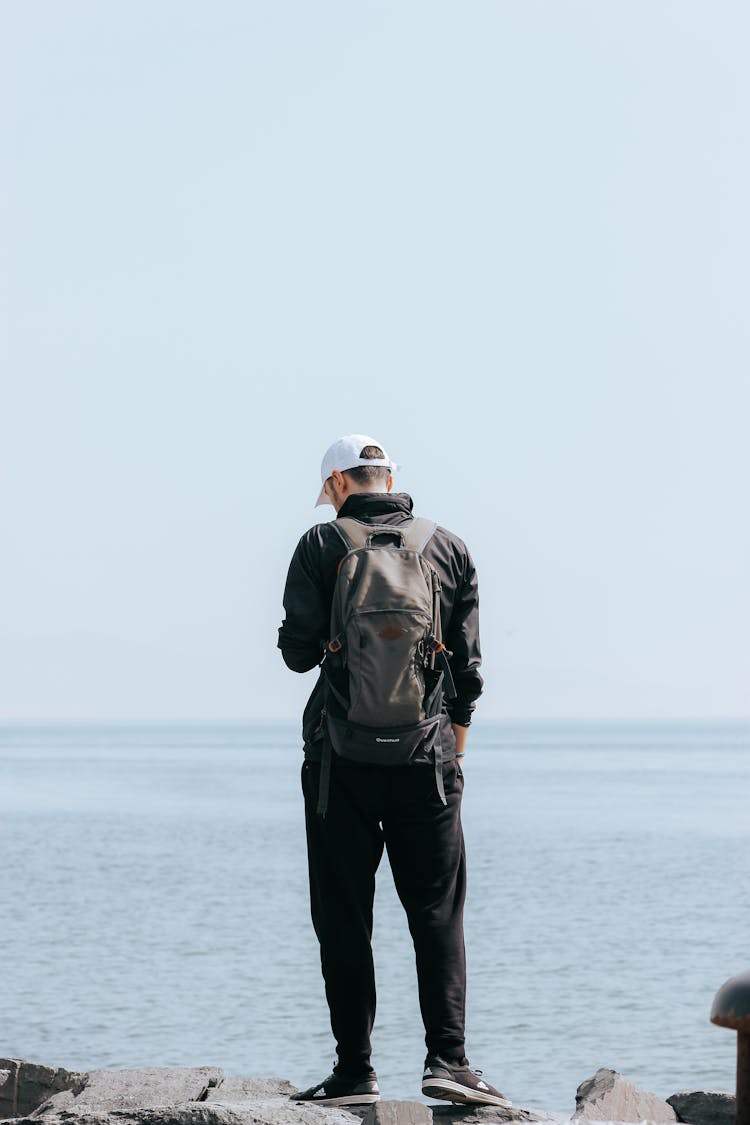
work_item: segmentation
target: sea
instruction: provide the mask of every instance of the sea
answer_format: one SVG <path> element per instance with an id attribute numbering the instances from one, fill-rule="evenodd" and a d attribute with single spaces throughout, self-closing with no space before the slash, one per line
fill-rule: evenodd
<path id="1" fill-rule="evenodd" d="M 71 1068 L 218 1065 L 229 1075 L 276 1075 L 307 1086 L 328 1074 L 334 1054 L 309 908 L 297 724 L 89 724 L 3 725 L 0 736 L 0 1055 Z M 708 1021 L 713 997 L 725 979 L 750 967 L 750 725 L 736 722 L 475 722 L 465 762 L 464 818 L 469 878 L 465 923 L 468 965 L 467 1048 L 471 1062 L 517 1104 L 570 1114 L 578 1085 L 602 1066 L 612 1068 L 662 1097 L 688 1089 L 734 1090 L 736 1036 Z M 418 1099 L 424 1049 L 410 936 L 385 858 L 378 873 L 374 942 L 378 995 L 373 1057 L 384 1097 Z"/>

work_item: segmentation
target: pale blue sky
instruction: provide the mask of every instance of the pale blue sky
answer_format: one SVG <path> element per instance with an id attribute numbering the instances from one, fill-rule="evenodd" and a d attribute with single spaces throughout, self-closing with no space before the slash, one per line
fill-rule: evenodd
<path id="1" fill-rule="evenodd" d="M 466 538 L 480 571 L 487 688 L 480 716 L 707 717 L 748 715 L 748 393 L 750 9 L 743 2 L 365 2 L 109 2 L 7 0 L 0 9 L 3 368 L 0 718 L 296 718 L 313 680 L 287 672 L 275 647 L 286 566 L 298 537 L 314 521 L 322 451 L 342 432 L 374 432 L 404 467 L 396 486 L 412 492 L 418 509 Z"/>

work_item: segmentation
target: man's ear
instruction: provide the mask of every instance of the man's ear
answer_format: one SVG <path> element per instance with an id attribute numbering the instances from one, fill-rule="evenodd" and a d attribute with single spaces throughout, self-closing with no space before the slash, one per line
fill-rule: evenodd
<path id="1" fill-rule="evenodd" d="M 331 501 L 337 512 L 349 493 L 349 480 L 339 470 L 333 470 L 327 486 L 327 493 Z"/>
<path id="2" fill-rule="evenodd" d="M 386 490 L 389 494 L 391 492 L 394 482 L 392 474 L 388 478 L 386 488 Z"/>
<path id="3" fill-rule="evenodd" d="M 345 491 L 347 487 L 347 480 L 341 472 L 337 470 L 333 470 L 331 477 L 337 489 Z"/>

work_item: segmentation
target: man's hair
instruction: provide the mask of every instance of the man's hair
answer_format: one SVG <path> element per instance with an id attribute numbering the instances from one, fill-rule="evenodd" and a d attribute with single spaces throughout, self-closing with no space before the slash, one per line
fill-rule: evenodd
<path id="1" fill-rule="evenodd" d="M 381 484 L 386 484 L 391 472 L 387 466 L 378 465 L 374 466 L 357 466 L 343 471 L 345 476 L 349 476 L 358 486 Z M 366 445 L 358 455 L 363 459 L 383 459 L 385 455 L 383 450 L 375 445 Z"/>

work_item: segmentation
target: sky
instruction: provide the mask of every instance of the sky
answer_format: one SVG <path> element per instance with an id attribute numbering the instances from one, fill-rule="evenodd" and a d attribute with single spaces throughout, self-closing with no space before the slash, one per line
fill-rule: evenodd
<path id="1" fill-rule="evenodd" d="M 395 487 L 413 495 L 417 511 L 454 530 L 468 545 L 479 571 L 485 690 L 476 718 L 705 719 L 748 717 L 748 480 L 750 189 L 750 9 L 741 2 L 554 0 L 295 0 L 5 1 L 0 8 L 0 520 L 0 720 L 296 720 L 315 676 L 289 673 L 275 647 L 287 564 L 302 532 L 334 510 L 314 508 L 323 451 L 341 433 L 373 433 L 402 466 Z"/>

